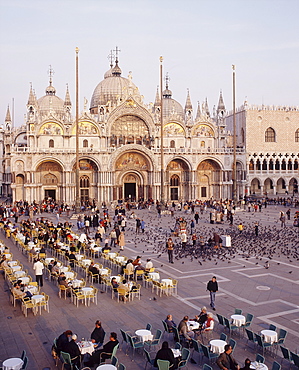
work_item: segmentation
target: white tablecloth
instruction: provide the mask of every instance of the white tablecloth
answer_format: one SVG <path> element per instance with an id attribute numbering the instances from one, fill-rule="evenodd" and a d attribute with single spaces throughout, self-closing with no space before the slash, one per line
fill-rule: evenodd
<path id="1" fill-rule="evenodd" d="M 124 256 L 119 256 L 115 257 L 115 260 L 118 262 L 122 262 L 126 259 L 125 258 Z"/>
<path id="2" fill-rule="evenodd" d="M 180 355 L 181 357 L 181 350 L 179 349 L 171 349 L 173 353 L 175 358 L 179 357 Z"/>
<path id="3" fill-rule="evenodd" d="M 256 362 L 256 361 L 252 362 L 251 363 L 250 368 L 256 370 L 268 370 L 268 368 L 265 364 Z"/>
<path id="4" fill-rule="evenodd" d="M 2 365 L 3 369 L 4 370 L 20 370 L 22 368 L 23 364 L 23 360 L 19 358 L 12 358 L 5 360 Z"/>
<path id="5" fill-rule="evenodd" d="M 109 257 L 114 258 L 115 258 L 117 254 L 114 252 L 109 252 L 108 255 Z"/>
<path id="6" fill-rule="evenodd" d="M 53 258 L 45 258 L 45 262 L 47 266 L 53 259 L 54 261 L 54 258 Z"/>
<path id="7" fill-rule="evenodd" d="M 42 295 L 33 295 L 31 298 L 33 304 L 36 304 L 44 300 L 46 298 Z"/>
<path id="8" fill-rule="evenodd" d="M 99 273 L 102 275 L 107 275 L 108 273 L 108 269 L 102 268 L 103 269 L 99 269 Z"/>
<path id="9" fill-rule="evenodd" d="M 171 279 L 162 279 L 161 282 L 162 283 L 168 287 L 172 286 L 173 284 Z"/>
<path id="10" fill-rule="evenodd" d="M 30 285 L 24 290 L 27 290 L 31 292 L 32 295 L 33 293 L 33 295 L 37 293 L 38 293 L 38 287 Z"/>
<path id="11" fill-rule="evenodd" d="M 23 276 L 25 277 L 20 277 L 19 280 L 21 280 L 23 284 L 28 284 L 30 280 L 31 279 L 27 276 Z"/>
<path id="12" fill-rule="evenodd" d="M 75 256 L 77 261 L 79 261 L 83 259 L 84 257 L 84 255 L 80 254 L 76 254 Z"/>
<path id="13" fill-rule="evenodd" d="M 75 279 L 70 282 L 73 288 L 77 288 L 81 286 L 83 284 L 82 280 Z"/>
<path id="14" fill-rule="evenodd" d="M 9 261 L 8 264 L 10 267 L 17 266 L 18 264 L 18 262 L 16 261 Z"/>
<path id="15" fill-rule="evenodd" d="M 67 280 L 75 278 L 74 277 L 74 272 L 70 271 L 66 271 L 65 274 Z"/>
<path id="16" fill-rule="evenodd" d="M 92 248 L 91 246 L 91 250 L 95 252 L 101 252 L 102 251 L 102 247 L 97 246 L 93 246 Z"/>
<path id="17" fill-rule="evenodd" d="M 194 330 L 199 329 L 199 323 L 195 321 L 191 321 L 191 320 L 187 322 L 188 331 L 190 331 Z"/>
<path id="18" fill-rule="evenodd" d="M 88 353 L 91 355 L 94 351 L 94 344 L 92 342 L 88 341 L 82 341 L 84 342 L 79 342 L 77 343 L 79 348 L 82 355 Z"/>
<path id="19" fill-rule="evenodd" d="M 81 261 L 85 266 L 89 266 L 91 262 L 91 260 L 89 259 L 82 259 Z"/>
<path id="20" fill-rule="evenodd" d="M 145 341 L 149 341 L 153 339 L 153 335 L 152 335 L 150 330 L 142 329 L 135 331 L 135 335 L 139 337 L 143 342 Z"/>
<path id="21" fill-rule="evenodd" d="M 237 314 L 233 314 L 235 315 L 231 315 L 232 323 L 237 326 L 240 327 L 245 324 L 246 320 L 245 316 L 243 315 Z"/>
<path id="22" fill-rule="evenodd" d="M 93 292 L 93 288 L 89 287 L 83 287 L 81 290 L 84 295 L 87 295 Z"/>
<path id="23" fill-rule="evenodd" d="M 60 268 L 59 266 L 59 270 L 60 274 L 62 272 L 67 272 L 69 270 L 67 266 L 61 266 Z"/>
<path id="24" fill-rule="evenodd" d="M 148 275 L 151 279 L 155 281 L 159 281 L 160 279 L 160 274 L 157 272 L 152 272 L 148 274 Z"/>
<path id="25" fill-rule="evenodd" d="M 211 352 L 219 354 L 224 352 L 224 348 L 227 343 L 224 341 L 219 339 L 215 339 L 210 341 L 210 348 Z"/>
<path id="26" fill-rule="evenodd" d="M 117 370 L 117 369 L 114 365 L 110 364 L 103 364 L 99 366 L 95 369 L 98 370 Z"/>
<path id="27" fill-rule="evenodd" d="M 12 254 L 8 253 L 4 253 L 5 256 L 7 260 L 11 260 L 12 256 Z"/>
<path id="28" fill-rule="evenodd" d="M 17 278 L 21 277 L 26 276 L 26 272 L 24 271 L 15 271 L 14 274 L 15 277 Z"/>
<path id="29" fill-rule="evenodd" d="M 11 269 L 13 272 L 17 271 L 21 271 L 22 269 L 22 267 L 17 265 L 15 265 L 11 267 Z"/>
<path id="30" fill-rule="evenodd" d="M 264 340 L 265 342 L 273 344 L 275 342 L 277 342 L 277 332 L 276 332 L 272 330 L 262 330 L 261 333 L 264 338 Z"/>
<path id="31" fill-rule="evenodd" d="M 121 281 L 121 276 L 110 276 L 111 281 L 114 277 L 118 283 L 119 282 Z"/>

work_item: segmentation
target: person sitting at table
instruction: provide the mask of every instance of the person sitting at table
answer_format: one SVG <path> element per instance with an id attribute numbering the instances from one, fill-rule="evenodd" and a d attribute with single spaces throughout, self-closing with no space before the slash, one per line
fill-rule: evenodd
<path id="1" fill-rule="evenodd" d="M 102 349 L 99 350 L 94 352 L 88 361 L 83 364 L 87 366 L 91 367 L 97 364 L 105 362 L 105 360 L 111 358 L 114 347 L 119 343 L 117 339 L 117 334 L 113 331 L 110 335 L 110 340 L 104 345 Z"/>
<path id="2" fill-rule="evenodd" d="M 21 299 L 27 297 L 31 298 L 32 297 L 32 293 L 30 291 L 26 291 L 26 292 L 21 290 L 21 286 L 16 282 L 11 290 L 11 292 L 15 295 L 17 299 Z"/>
<path id="3" fill-rule="evenodd" d="M 79 348 L 76 342 L 77 338 L 77 334 L 73 334 L 70 341 L 66 343 L 65 348 L 63 352 L 65 352 L 69 354 L 70 356 L 72 365 L 77 365 L 75 366 L 80 367 L 81 361 L 81 353 Z"/>
<path id="4" fill-rule="evenodd" d="M 125 269 L 128 271 L 128 275 L 130 279 L 133 277 L 134 273 L 134 266 L 132 262 L 133 262 L 132 259 L 128 259 L 130 260 L 127 260 L 127 263 L 124 268 Z"/>
<path id="5" fill-rule="evenodd" d="M 177 369 L 178 367 L 178 362 L 169 346 L 167 341 L 163 341 L 161 349 L 157 352 L 154 362 L 154 367 L 158 367 L 157 360 L 164 360 L 169 361 L 169 368 L 172 369 Z"/>
<path id="6" fill-rule="evenodd" d="M 173 332 L 173 327 L 176 327 L 176 325 L 171 314 L 168 314 L 166 319 L 165 320 L 166 325 L 167 323 L 168 330 L 169 332 Z"/>
<path id="7" fill-rule="evenodd" d="M 216 362 L 218 366 L 221 370 L 240 370 L 240 368 L 238 364 L 232 355 L 232 348 L 228 343 L 224 348 L 224 352 L 219 356 Z"/>
<path id="8" fill-rule="evenodd" d="M 151 259 L 147 259 L 147 262 L 145 266 L 145 273 L 149 273 L 150 271 L 153 267 L 153 261 L 152 263 Z"/>
<path id="9" fill-rule="evenodd" d="M 119 283 L 118 288 L 120 289 L 124 289 L 125 291 L 125 295 L 124 299 L 126 299 L 130 296 L 129 295 L 130 290 L 129 285 L 128 285 L 126 280 L 123 280 L 123 281 Z"/>
<path id="10" fill-rule="evenodd" d="M 92 275 L 96 275 L 96 281 L 99 283 L 101 283 L 101 276 L 99 270 L 94 264 L 94 262 L 91 262 L 89 266 L 88 271 L 92 273 Z"/>
<path id="11" fill-rule="evenodd" d="M 212 331 L 214 328 L 214 322 L 213 315 L 212 313 L 208 313 L 207 315 L 207 319 L 202 326 L 202 330 L 203 332 Z"/>
<path id="12" fill-rule="evenodd" d="M 95 350 L 99 349 L 103 344 L 104 342 L 105 332 L 103 328 L 100 320 L 97 320 L 95 324 L 95 327 L 92 333 L 91 334 L 91 342 L 94 343 Z"/>
<path id="13" fill-rule="evenodd" d="M 188 331 L 188 328 L 187 323 L 189 319 L 189 317 L 188 316 L 184 316 L 184 317 L 179 324 L 178 328 L 179 334 L 180 335 L 181 335 L 187 340 L 191 342 L 191 340 L 194 336 L 194 332 L 192 331 Z"/>
<path id="14" fill-rule="evenodd" d="M 66 349 L 68 344 L 71 339 L 71 337 L 73 334 L 71 330 L 67 330 L 61 334 L 57 339 L 56 341 L 57 353 L 59 356 L 61 351 L 65 352 Z"/>
<path id="15" fill-rule="evenodd" d="M 74 268 L 74 264 L 76 260 L 76 257 L 74 251 L 71 251 L 69 254 L 68 259 L 69 257 L 70 265 L 73 269 Z"/>
<path id="16" fill-rule="evenodd" d="M 115 277 L 114 276 L 111 280 L 112 288 L 115 293 L 117 292 L 117 287 L 118 289 L 119 285 L 117 282 Z"/>
<path id="17" fill-rule="evenodd" d="M 204 305 L 204 308 L 203 306 L 199 315 L 198 314 L 198 319 L 196 321 L 200 324 L 200 328 L 202 327 L 205 322 L 206 322 L 208 318 L 207 313 L 207 309 Z"/>
<path id="18" fill-rule="evenodd" d="M 250 370 L 251 368 L 250 369 L 251 361 L 251 360 L 247 358 L 246 357 L 244 367 L 239 370 Z"/>
<path id="19" fill-rule="evenodd" d="M 139 266 L 137 265 L 141 265 L 140 259 L 141 261 L 141 256 L 137 256 L 136 258 L 132 263 L 134 267 Z"/>
<path id="20" fill-rule="evenodd" d="M 60 280 L 59 285 L 61 285 L 65 287 L 66 289 L 66 293 L 68 297 L 71 297 L 71 288 L 72 290 L 71 286 L 69 286 L 68 282 L 67 284 L 66 276 L 62 276 Z"/>
<path id="21" fill-rule="evenodd" d="M 10 270 L 11 269 L 8 263 L 8 261 L 5 255 L 4 254 L 0 263 L 1 267 L 2 267 L 7 270 Z"/>
<path id="22" fill-rule="evenodd" d="M 61 285 L 62 278 L 65 277 L 65 273 L 64 272 L 60 272 L 57 280 L 58 281 L 58 285 Z"/>
<path id="23" fill-rule="evenodd" d="M 54 260 L 53 266 L 51 270 L 51 274 L 54 276 L 58 276 L 59 272 L 59 267 L 56 260 L 55 262 Z"/>
<path id="24" fill-rule="evenodd" d="M 55 260 L 53 259 L 49 262 L 48 266 L 48 270 L 49 269 L 51 273 L 52 271 L 52 269 L 54 265 Z"/>
<path id="25" fill-rule="evenodd" d="M 45 254 L 46 252 L 46 251 L 44 247 L 45 246 L 42 246 L 39 252 L 41 254 Z"/>

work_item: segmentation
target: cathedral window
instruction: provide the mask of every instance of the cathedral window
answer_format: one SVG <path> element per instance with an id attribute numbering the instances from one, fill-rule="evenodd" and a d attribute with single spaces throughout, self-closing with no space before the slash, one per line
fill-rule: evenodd
<path id="1" fill-rule="evenodd" d="M 49 148 L 54 148 L 54 141 L 55 140 L 51 139 L 49 141 Z"/>
<path id="2" fill-rule="evenodd" d="M 83 147 L 86 148 L 88 147 L 88 140 L 84 139 L 86 140 L 83 140 Z"/>
<path id="3" fill-rule="evenodd" d="M 90 181 L 88 176 L 85 175 L 81 177 L 80 180 L 80 188 L 89 188 L 90 184 Z"/>
<path id="4" fill-rule="evenodd" d="M 177 175 L 173 175 L 170 180 L 170 186 L 179 186 L 179 176 Z"/>
<path id="5" fill-rule="evenodd" d="M 265 142 L 275 142 L 276 140 L 276 136 L 275 132 L 273 128 L 269 127 L 265 132 Z"/>
<path id="6" fill-rule="evenodd" d="M 170 142 L 170 148 L 175 148 L 175 142 L 176 141 L 172 140 Z"/>
<path id="7" fill-rule="evenodd" d="M 299 130 L 298 128 L 295 132 L 295 142 L 299 142 Z"/>
<path id="8" fill-rule="evenodd" d="M 201 141 L 201 146 L 200 144 L 201 148 L 205 148 L 205 141 Z"/>

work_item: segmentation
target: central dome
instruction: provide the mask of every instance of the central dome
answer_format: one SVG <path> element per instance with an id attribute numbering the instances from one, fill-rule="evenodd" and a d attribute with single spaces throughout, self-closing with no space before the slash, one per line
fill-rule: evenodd
<path id="1" fill-rule="evenodd" d="M 130 87 L 137 91 L 137 87 L 131 80 L 127 78 L 121 77 L 121 70 L 116 60 L 115 66 L 105 73 L 104 78 L 96 87 L 94 91 L 91 99 L 90 108 L 91 113 L 96 114 L 98 109 L 98 105 L 106 105 L 110 101 L 112 105 L 116 105 L 119 100 L 122 101 L 127 97 L 126 91 L 128 87 Z"/>

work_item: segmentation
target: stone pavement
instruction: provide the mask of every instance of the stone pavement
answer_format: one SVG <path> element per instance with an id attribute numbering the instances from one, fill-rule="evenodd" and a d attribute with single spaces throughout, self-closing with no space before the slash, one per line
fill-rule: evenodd
<path id="1" fill-rule="evenodd" d="M 174 321 L 178 323 L 185 314 L 191 317 L 200 312 L 200 307 L 205 306 L 209 307 L 209 296 L 206 290 L 206 283 L 214 275 L 218 277 L 219 289 L 216 299 L 217 312 L 229 318 L 236 308 L 242 309 L 244 314 L 251 312 L 254 316 L 252 331 L 258 332 L 272 323 L 289 331 L 284 345 L 292 351 L 299 350 L 299 261 L 290 262 L 285 256 L 274 256 L 270 263 L 270 269 L 264 269 L 264 262 L 253 258 L 245 259 L 238 255 L 230 261 L 211 261 L 207 260 L 200 265 L 196 259 L 187 258 L 175 261 L 173 265 L 169 265 L 166 253 L 154 252 L 154 248 L 160 243 L 164 246 L 166 235 L 174 225 L 174 220 L 168 215 L 163 215 L 161 219 L 157 218 L 156 211 L 152 210 L 135 210 L 136 215 L 145 220 L 147 235 L 135 236 L 134 220 L 129 220 L 124 254 L 133 258 L 140 254 L 143 260 L 150 257 L 162 277 L 171 277 L 178 280 L 178 296 L 158 297 L 148 288 L 142 288 L 142 296 L 140 301 L 136 299 L 125 304 L 112 300 L 110 293 L 99 293 L 97 306 L 92 303 L 88 308 L 81 304 L 78 309 L 68 300 L 58 298 L 58 287 L 46 279 L 42 291 L 50 295 L 50 313 L 43 311 L 42 315 L 33 316 L 30 311 L 26 319 L 21 312 L 19 303 L 15 308 L 9 303 L 9 291 L 1 275 L 0 297 L 1 301 L 0 361 L 19 356 L 24 348 L 29 356 L 28 370 L 55 369 L 55 364 L 50 354 L 53 339 L 69 328 L 80 338 L 88 338 L 98 318 L 102 321 L 107 340 L 110 332 L 115 330 L 120 337 L 119 328 L 133 332 L 151 323 L 154 331 L 163 327 L 161 321 L 169 313 L 173 313 Z M 235 225 L 241 219 L 246 227 L 251 227 L 257 219 L 262 225 L 277 225 L 280 209 L 287 210 L 282 206 L 269 206 L 260 213 L 250 213 L 238 210 L 235 219 Z M 234 355 L 241 366 L 247 356 L 254 361 L 257 350 L 247 345 L 245 338 L 234 335 L 237 345 Z M 117 356 L 120 362 L 124 363 L 129 370 L 142 369 L 145 365 L 145 358 L 136 352 L 134 362 L 122 351 L 118 351 Z M 208 224 L 209 216 L 208 210 L 201 218 L 195 230 L 207 233 L 230 227 L 226 223 L 220 226 Z M 33 277 L 32 265 L 27 259 L 2 233 L 1 238 L 10 247 L 15 259 L 19 260 Z M 213 338 L 218 338 L 223 329 L 216 324 Z M 271 369 L 273 358 L 266 354 L 266 363 Z M 186 215 L 182 212 L 176 212 L 176 216 L 183 216 L 191 221 L 191 215 Z M 188 368 L 192 370 L 199 366 L 189 363 Z M 53 215 L 43 214 L 48 218 L 56 219 Z M 294 245 L 297 240 L 289 240 L 290 245 Z M 291 221 L 287 221 L 287 227 L 292 227 Z M 199 362 L 198 353 L 193 356 Z M 282 368 L 289 366 L 285 361 Z M 217 365 L 212 366 L 217 370 Z"/>

